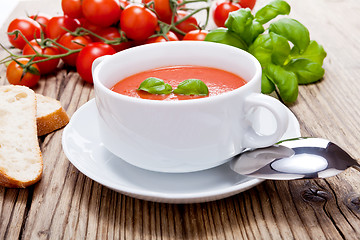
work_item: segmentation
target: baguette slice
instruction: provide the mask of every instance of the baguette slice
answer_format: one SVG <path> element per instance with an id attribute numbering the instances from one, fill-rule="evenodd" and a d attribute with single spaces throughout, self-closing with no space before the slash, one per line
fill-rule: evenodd
<path id="1" fill-rule="evenodd" d="M 44 135 L 54 131 L 66 125 L 69 121 L 69 117 L 66 112 L 62 107 L 60 102 L 55 99 L 41 95 L 42 94 L 36 94 L 37 102 L 37 112 L 36 116 L 37 120 L 37 128 L 38 136 Z"/>
<path id="2" fill-rule="evenodd" d="M 36 115 L 36 96 L 33 90 L 23 86 L 8 85 L 10 86 L 0 86 L 0 185 L 7 187 L 15 187 L 24 188 L 35 183 L 41 178 L 43 169 L 43 162 L 37 136 Z"/>

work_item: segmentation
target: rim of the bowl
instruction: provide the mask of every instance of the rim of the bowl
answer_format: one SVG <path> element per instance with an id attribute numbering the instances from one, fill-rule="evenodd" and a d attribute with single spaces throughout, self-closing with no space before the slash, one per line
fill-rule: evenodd
<path id="1" fill-rule="evenodd" d="M 113 55 L 106 55 L 103 60 L 97 65 L 95 69 L 93 78 L 94 86 L 99 90 L 104 92 L 112 97 L 126 101 L 131 102 L 136 102 L 150 104 L 160 105 L 164 105 L 171 104 L 171 105 L 194 104 L 194 102 L 201 103 L 215 101 L 230 97 L 244 91 L 247 89 L 252 87 L 255 83 L 254 79 L 259 78 L 261 79 L 262 70 L 261 65 L 255 57 L 249 53 L 241 49 L 232 46 L 219 43 L 199 41 L 169 41 L 167 42 L 163 42 L 138 46 L 128 49 L 126 49 Z M 167 101 L 147 99 L 137 98 L 125 95 L 120 94 L 113 91 L 102 83 L 97 76 L 95 75 L 99 73 L 99 67 L 100 67 L 108 62 L 117 55 L 127 54 L 138 51 L 142 48 L 158 48 L 164 45 L 182 45 L 192 45 L 211 45 L 215 46 L 222 48 L 226 48 L 241 52 L 249 57 L 249 59 L 255 64 L 256 71 L 253 77 L 244 85 L 238 88 L 228 92 L 223 93 L 219 95 L 208 97 L 175 101 Z M 198 66 L 202 66 L 200 63 Z"/>

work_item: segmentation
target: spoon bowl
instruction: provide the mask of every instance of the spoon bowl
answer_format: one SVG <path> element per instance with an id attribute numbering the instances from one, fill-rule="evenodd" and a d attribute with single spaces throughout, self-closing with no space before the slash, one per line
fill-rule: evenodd
<path id="1" fill-rule="evenodd" d="M 350 155 L 337 145 L 328 140 L 320 138 L 295 138 L 282 141 L 270 147 L 248 150 L 232 158 L 230 164 L 230 168 L 237 173 L 244 175 L 263 179 L 280 180 L 327 178 L 338 174 L 352 166 L 360 168 L 360 165 Z"/>

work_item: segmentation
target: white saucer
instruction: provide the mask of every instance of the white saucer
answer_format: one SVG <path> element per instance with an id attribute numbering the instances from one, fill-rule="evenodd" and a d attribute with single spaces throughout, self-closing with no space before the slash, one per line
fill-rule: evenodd
<path id="1" fill-rule="evenodd" d="M 187 173 L 162 173 L 149 171 L 132 166 L 108 151 L 99 140 L 99 136 L 97 120 L 97 108 L 94 99 L 92 99 L 77 110 L 72 117 L 70 123 L 65 127 L 62 137 L 62 144 L 64 152 L 70 161 L 77 169 L 90 178 L 99 183 L 107 187 L 126 195 L 145 200 L 170 203 L 190 203 L 210 201 L 227 197 L 249 189 L 263 181 L 263 180 L 242 176 L 232 171 L 227 164 L 222 165 L 211 169 L 197 172 Z M 290 122 L 289 127 L 282 139 L 298 137 L 300 136 L 299 124 L 295 116 L 289 111 Z M 263 111 L 258 114 L 264 115 L 262 119 L 269 117 L 267 112 Z M 275 123 L 269 122 L 270 125 Z"/>

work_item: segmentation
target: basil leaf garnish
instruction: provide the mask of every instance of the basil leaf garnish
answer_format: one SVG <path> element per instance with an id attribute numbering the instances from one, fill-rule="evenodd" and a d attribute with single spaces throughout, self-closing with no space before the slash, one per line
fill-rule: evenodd
<path id="1" fill-rule="evenodd" d="M 172 86 L 166 83 L 161 79 L 153 77 L 149 77 L 142 82 L 139 87 L 138 90 L 140 90 L 148 92 L 152 94 L 170 94 L 172 91 Z"/>
<path id="2" fill-rule="evenodd" d="M 175 94 L 190 95 L 194 95 L 205 96 L 209 94 L 208 88 L 204 82 L 198 79 L 187 79 L 180 83 L 179 84 L 177 88 L 172 92 Z"/>

